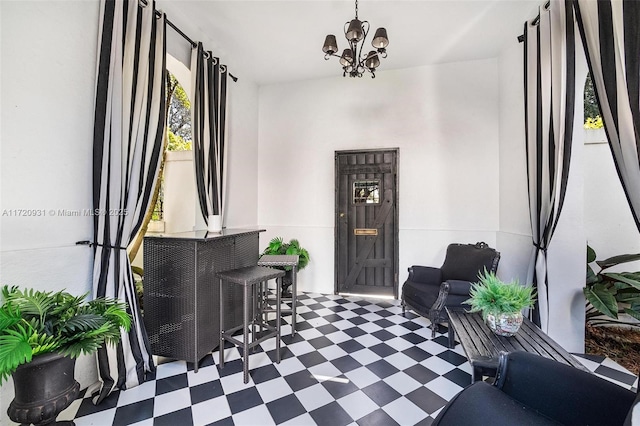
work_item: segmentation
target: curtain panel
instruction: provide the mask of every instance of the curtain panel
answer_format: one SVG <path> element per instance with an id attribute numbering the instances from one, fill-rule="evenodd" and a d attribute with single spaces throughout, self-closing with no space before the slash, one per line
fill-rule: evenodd
<path id="1" fill-rule="evenodd" d="M 609 144 L 617 171 L 623 187 L 637 227 L 640 232 L 640 2 L 636 0 L 577 0 L 575 4 L 577 20 Z"/>
<path id="2" fill-rule="evenodd" d="M 98 369 L 101 381 L 89 390 L 100 389 L 93 402 L 98 404 L 114 389 L 127 389 L 144 382 L 146 373 L 155 370 L 148 340 L 136 297 L 134 281 L 126 248 L 141 227 L 158 174 L 165 128 L 165 85 L 166 21 L 164 15 L 157 19 L 153 0 L 146 6 L 139 5 L 138 0 L 102 0 L 98 52 L 97 79 L 93 150 L 93 205 L 96 213 L 94 217 L 94 259 L 93 280 L 94 296 L 116 298 L 127 303 L 133 320 L 130 333 L 123 332 L 121 342 L 117 347 L 105 346 L 98 351 Z"/>
<path id="3" fill-rule="evenodd" d="M 570 0 L 553 1 L 549 7 L 540 6 L 538 19 L 524 24 L 525 48 L 524 61 L 525 83 L 525 131 L 529 203 L 534 251 L 532 262 L 534 266 L 533 283 L 538 293 L 536 305 L 531 313 L 533 321 L 544 329 L 548 329 L 549 305 L 547 270 L 547 251 L 556 227 L 563 206 L 568 178 L 573 128 L 575 95 L 575 42 L 573 10 Z"/>
<path id="4" fill-rule="evenodd" d="M 226 67 L 220 64 L 219 58 L 213 57 L 212 52 L 205 52 L 202 43 L 198 43 L 192 50 L 191 59 L 192 138 L 193 142 L 194 167 L 197 190 L 197 195 L 202 214 L 208 226 L 211 215 L 220 215 L 220 222 L 224 223 L 226 192 L 225 188 L 226 174 L 227 128 L 226 124 L 227 92 L 227 76 Z"/>

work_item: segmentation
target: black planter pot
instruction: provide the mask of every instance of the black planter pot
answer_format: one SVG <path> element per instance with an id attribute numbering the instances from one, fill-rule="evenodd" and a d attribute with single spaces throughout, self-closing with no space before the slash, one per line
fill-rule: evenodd
<path id="1" fill-rule="evenodd" d="M 281 296 L 284 297 L 291 297 L 291 293 L 290 288 L 293 282 L 292 279 L 293 270 L 289 270 L 285 271 L 285 275 L 282 279 L 281 290 Z"/>
<path id="2" fill-rule="evenodd" d="M 80 385 L 74 378 L 75 359 L 63 356 L 57 353 L 49 353 L 34 357 L 30 363 L 20 365 L 13 374 L 15 397 L 7 411 L 10 419 L 15 422 L 23 424 L 29 424 L 42 425 L 54 422 L 58 414 L 72 403 L 79 394 Z"/>

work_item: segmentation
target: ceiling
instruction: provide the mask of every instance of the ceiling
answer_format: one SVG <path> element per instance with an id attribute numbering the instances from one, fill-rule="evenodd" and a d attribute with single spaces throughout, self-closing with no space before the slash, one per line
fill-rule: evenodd
<path id="1" fill-rule="evenodd" d="M 336 57 L 325 60 L 321 49 L 326 34 L 336 34 L 339 50 L 346 47 L 343 29 L 344 23 L 354 18 L 354 1 L 302 0 L 156 0 L 157 8 L 164 10 L 169 19 L 193 39 L 201 38 L 205 46 L 229 65 L 231 72 L 240 78 L 248 78 L 260 84 L 264 84 L 338 76 L 343 74 Z M 497 57 L 502 49 L 515 44 L 526 20 L 534 17 L 540 0 L 359 0 L 359 18 L 370 22 L 372 31 L 381 26 L 386 28 L 389 36 L 388 57 L 381 60 L 380 71 L 451 62 Z M 372 33 L 366 42 L 369 47 Z"/>

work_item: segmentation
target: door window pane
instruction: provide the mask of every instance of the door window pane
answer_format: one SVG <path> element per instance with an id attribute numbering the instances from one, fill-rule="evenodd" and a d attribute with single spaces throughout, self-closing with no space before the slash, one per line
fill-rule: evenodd
<path id="1" fill-rule="evenodd" d="M 380 184 L 380 180 L 364 180 L 360 181 L 355 181 L 353 184 L 353 204 L 379 204 L 380 202 L 379 196 L 380 190 L 379 188 Z"/>

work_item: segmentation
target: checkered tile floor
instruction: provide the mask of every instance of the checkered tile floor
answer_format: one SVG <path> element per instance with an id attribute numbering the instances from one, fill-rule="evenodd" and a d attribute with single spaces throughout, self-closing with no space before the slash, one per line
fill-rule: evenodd
<path id="1" fill-rule="evenodd" d="M 114 393 L 98 406 L 93 405 L 89 395 L 82 394 L 57 420 L 74 420 L 76 425 L 225 425 L 260 425 L 275 424 L 308 425 L 429 425 L 448 400 L 470 383 L 470 367 L 459 344 L 452 350 L 447 348 L 447 337 L 441 334 L 432 340 L 428 320 L 410 313 L 403 316 L 398 301 L 383 301 L 306 293 L 299 296 L 297 335 L 290 337 L 290 315 L 282 321 L 283 346 L 281 364 L 275 364 L 275 339 L 266 340 L 250 357 L 250 382 L 244 386 L 240 353 L 234 346 L 225 348 L 225 368 L 217 368 L 218 351 L 201 361 L 198 373 L 194 373 L 191 363 L 159 359 L 155 378 L 133 389 Z M 591 370 L 627 388 L 635 386 L 636 377 L 608 359 L 582 355 L 578 358 Z"/>

